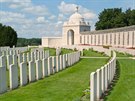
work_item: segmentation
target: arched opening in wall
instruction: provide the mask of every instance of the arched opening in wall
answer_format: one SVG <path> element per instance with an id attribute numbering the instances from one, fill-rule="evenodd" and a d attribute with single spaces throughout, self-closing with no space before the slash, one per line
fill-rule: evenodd
<path id="1" fill-rule="evenodd" d="M 73 30 L 69 30 L 67 33 L 67 45 L 74 45 L 74 31 Z"/>

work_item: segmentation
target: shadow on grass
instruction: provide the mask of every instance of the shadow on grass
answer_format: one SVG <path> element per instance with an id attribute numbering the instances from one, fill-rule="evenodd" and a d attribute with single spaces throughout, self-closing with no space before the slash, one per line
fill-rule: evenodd
<path id="1" fill-rule="evenodd" d="M 107 101 L 108 98 L 106 97 L 110 95 L 112 90 L 113 90 L 119 79 L 120 75 L 120 65 L 117 59 L 116 64 L 116 72 L 114 78 L 108 87 L 107 92 L 106 90 L 101 99 L 104 99 L 102 100 Z"/>

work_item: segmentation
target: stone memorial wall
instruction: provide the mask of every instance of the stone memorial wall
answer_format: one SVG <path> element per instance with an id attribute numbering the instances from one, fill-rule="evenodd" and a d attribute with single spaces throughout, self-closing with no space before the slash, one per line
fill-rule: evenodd
<path id="1" fill-rule="evenodd" d="M 113 29 L 103 30 L 87 32 L 86 30 L 86 32 L 82 32 L 80 36 L 80 44 L 85 45 L 101 46 L 107 46 L 120 47 L 124 48 L 123 47 L 129 48 L 130 47 L 135 47 L 135 26 L 131 26 L 127 27 Z"/>

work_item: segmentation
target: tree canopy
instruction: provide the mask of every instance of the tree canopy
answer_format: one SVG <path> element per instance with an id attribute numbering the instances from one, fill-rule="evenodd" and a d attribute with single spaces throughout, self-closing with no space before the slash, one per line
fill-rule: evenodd
<path id="1" fill-rule="evenodd" d="M 124 12 L 123 13 L 121 8 L 112 8 L 110 9 L 105 9 L 100 13 L 98 19 L 99 17 L 99 21 L 97 21 L 95 25 L 96 29 L 96 30 L 100 30 L 114 28 L 122 27 L 127 26 L 135 25 L 135 10 L 128 9 Z"/>
<path id="2" fill-rule="evenodd" d="M 17 47 L 22 47 L 30 45 L 30 46 L 34 46 L 41 45 L 41 39 L 39 38 L 25 39 L 27 38 L 18 38 L 17 43 Z"/>
<path id="3" fill-rule="evenodd" d="M 17 33 L 16 32 L 12 27 L 3 25 L 0 23 L 0 46 L 8 46 L 13 47 L 11 46 L 16 45 L 17 41 Z"/>

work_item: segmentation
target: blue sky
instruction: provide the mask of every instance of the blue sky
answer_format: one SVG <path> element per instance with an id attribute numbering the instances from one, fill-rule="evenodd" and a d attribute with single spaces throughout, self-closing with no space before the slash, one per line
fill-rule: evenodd
<path id="1" fill-rule="evenodd" d="M 39 38 L 47 36 L 61 36 L 62 34 L 62 26 L 64 21 L 67 21 L 71 14 L 73 14 L 75 11 L 76 6 L 79 6 L 79 13 L 84 17 L 86 21 L 90 22 L 93 31 L 95 27 L 94 28 L 95 23 L 98 19 L 98 15 L 103 9 L 110 8 L 122 8 L 124 12 L 127 8 L 135 9 L 135 0 L 0 0 L 0 22 L 6 25 L 10 25 L 11 26 L 17 31 L 18 35 L 18 37 L 31 38 Z"/>

